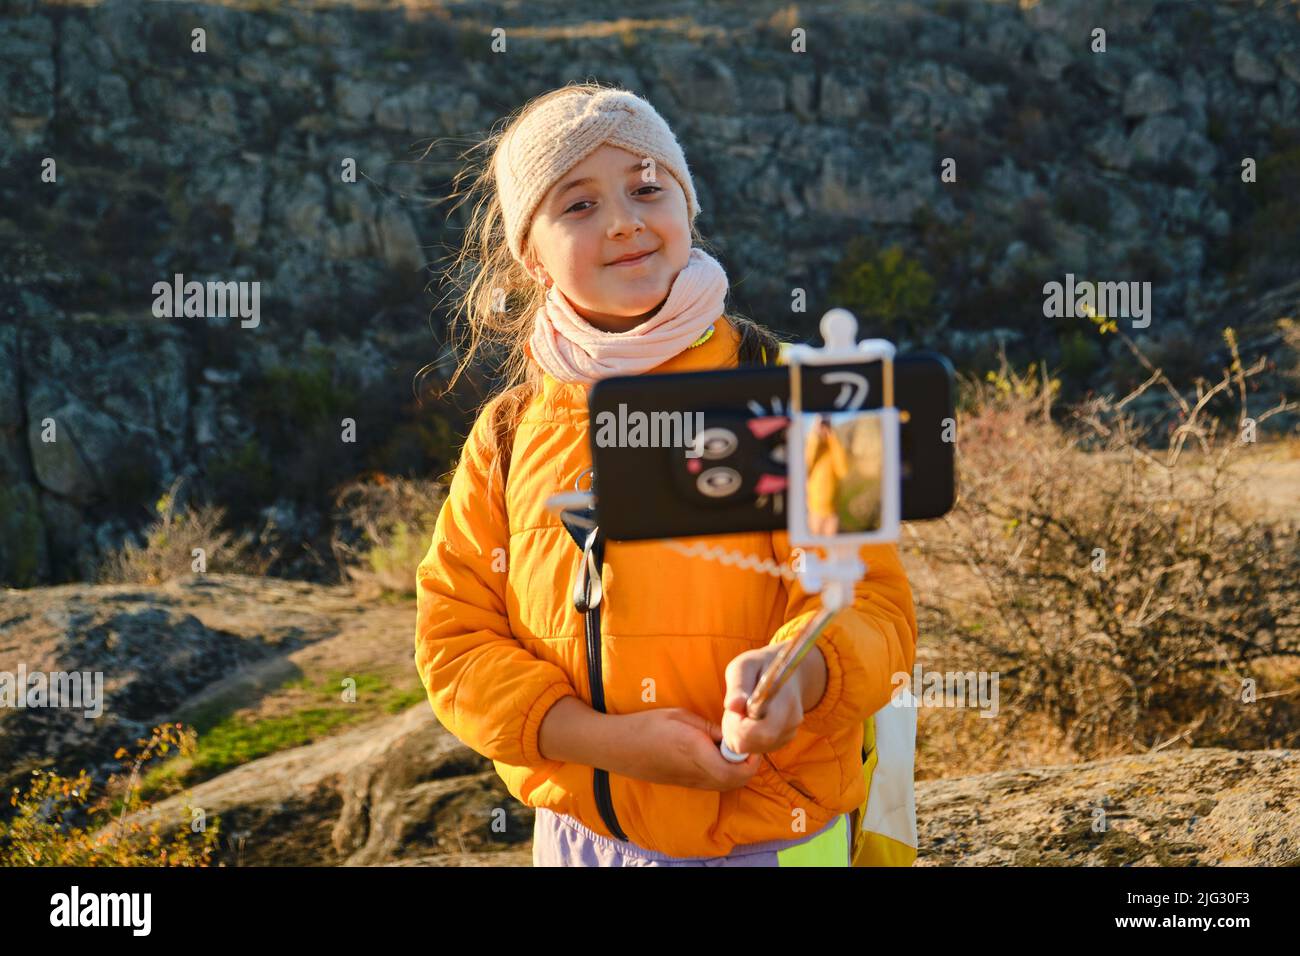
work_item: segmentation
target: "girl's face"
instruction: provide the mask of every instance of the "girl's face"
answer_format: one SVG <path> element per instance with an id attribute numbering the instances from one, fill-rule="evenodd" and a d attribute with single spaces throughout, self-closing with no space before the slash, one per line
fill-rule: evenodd
<path id="1" fill-rule="evenodd" d="M 642 166 L 642 157 L 606 143 L 559 179 L 539 204 L 528 238 L 533 254 L 527 261 L 535 273 L 550 277 L 582 317 L 604 332 L 628 331 L 651 317 L 666 300 L 675 277 L 688 263 L 691 241 L 685 192 L 671 174 L 652 165 Z M 616 260 L 637 253 L 649 253 L 634 262 L 616 264 Z"/>

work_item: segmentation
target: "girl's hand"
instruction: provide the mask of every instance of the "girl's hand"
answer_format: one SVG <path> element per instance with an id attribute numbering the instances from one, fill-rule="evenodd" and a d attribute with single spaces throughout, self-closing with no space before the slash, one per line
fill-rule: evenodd
<path id="1" fill-rule="evenodd" d="M 765 647 L 742 653 L 733 658 L 725 671 L 726 687 L 722 731 L 729 747 L 737 753 L 757 754 L 775 751 L 792 742 L 804 717 L 804 693 L 809 668 L 825 662 L 815 647 L 800 665 L 799 669 L 769 701 L 763 718 L 756 721 L 747 715 L 746 703 L 761 675 L 781 649 L 777 644 Z"/>
<path id="2" fill-rule="evenodd" d="M 658 708 L 639 713 L 616 716 L 620 723 L 619 736 L 624 745 L 619 748 L 619 755 L 607 769 L 620 774 L 649 782 L 709 790 L 728 791 L 743 787 L 758 769 L 758 756 L 752 755 L 742 763 L 733 763 L 722 757 L 718 744 L 722 738 L 720 725 L 683 708 Z"/>

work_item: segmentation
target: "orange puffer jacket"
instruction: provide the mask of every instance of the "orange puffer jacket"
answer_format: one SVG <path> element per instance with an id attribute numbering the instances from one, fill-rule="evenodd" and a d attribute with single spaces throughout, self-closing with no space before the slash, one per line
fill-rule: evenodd
<path id="1" fill-rule="evenodd" d="M 591 766 L 548 760 L 538 751 L 539 728 L 549 708 L 567 694 L 591 703 L 583 617 L 571 601 L 581 551 L 559 521 L 543 507 L 548 495 L 573 490 L 576 478 L 590 463 L 586 385 L 562 383 L 546 375 L 541 392 L 525 410 L 517 429 L 505 495 L 488 496 L 484 417 L 472 427 L 416 578 L 418 595 L 415 661 L 437 719 L 462 742 L 492 760 L 511 793 L 524 804 L 567 814 L 603 836 L 614 837 L 598 809 Z M 725 856 L 735 845 L 791 838 L 799 832 L 813 833 L 837 815 L 857 809 L 866 799 L 862 760 L 864 720 L 889 702 L 895 674 L 912 672 L 917 634 L 912 594 L 893 543 L 861 548 L 869 573 L 855 586 L 855 600 L 818 639 L 829 672 L 824 696 L 806 716 L 793 742 L 765 756 L 745 788 L 724 792 L 656 784 L 610 773 L 613 814 L 628 839 L 642 847 L 674 856 Z M 659 541 L 607 542 L 604 555 L 600 661 L 606 712 L 619 715 L 654 707 L 681 707 L 720 723 L 727 665 L 739 653 L 794 637 L 821 605 L 796 582 L 679 553 Z M 650 371 L 650 375 L 736 366 L 737 331 L 724 315 L 715 325 L 715 334 Z M 792 560 L 786 531 L 690 539 L 786 564 Z M 654 681 L 654 703 L 642 701 L 648 678 Z"/>

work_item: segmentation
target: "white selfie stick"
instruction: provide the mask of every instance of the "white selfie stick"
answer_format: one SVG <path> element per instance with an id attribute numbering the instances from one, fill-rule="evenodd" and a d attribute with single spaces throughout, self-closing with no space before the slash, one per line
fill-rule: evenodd
<path id="1" fill-rule="evenodd" d="M 750 719 L 761 719 L 770 700 L 785 685 L 839 610 L 853 603 L 853 586 L 868 570 L 859 555 L 861 544 L 898 539 L 901 505 L 898 410 L 893 404 L 893 374 L 894 344 L 880 338 L 856 342 L 857 320 L 849 311 L 837 308 L 824 313 L 820 325 L 825 346 L 794 345 L 786 351 L 791 379 L 790 424 L 787 430 L 787 457 L 789 480 L 789 540 L 793 547 L 823 546 L 828 554 L 826 560 L 807 552 L 798 578 L 807 593 L 822 593 L 822 609 L 796 638 L 789 641 L 760 678 L 746 705 Z M 807 366 L 839 365 L 882 361 L 882 403 L 878 413 L 881 426 L 881 517 L 878 528 L 872 532 L 814 535 L 808 527 L 806 507 L 805 425 L 803 407 L 803 385 Z M 843 385 L 836 409 L 847 412 L 858 409 L 866 398 L 867 378 L 840 370 L 826 374 L 825 383 Z M 724 758 L 738 764 L 749 755 L 735 752 L 723 741 L 719 747 Z"/>

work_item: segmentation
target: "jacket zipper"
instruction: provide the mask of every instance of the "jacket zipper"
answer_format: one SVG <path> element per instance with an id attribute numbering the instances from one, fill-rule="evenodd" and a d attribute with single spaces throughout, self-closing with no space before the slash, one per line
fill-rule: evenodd
<path id="1" fill-rule="evenodd" d="M 590 688 L 593 709 L 601 713 L 605 713 L 601 656 L 601 603 L 589 608 L 585 611 L 587 657 Z M 598 810 L 608 830 L 620 840 L 629 842 L 618 821 L 613 805 L 608 771 L 600 768 L 593 768 L 593 787 Z M 604 540 L 597 528 L 593 552 L 597 574 L 602 567 Z M 584 589 L 584 601 L 590 597 L 592 584 L 589 576 Z M 587 573 L 586 556 L 583 555 L 583 574 Z"/>

